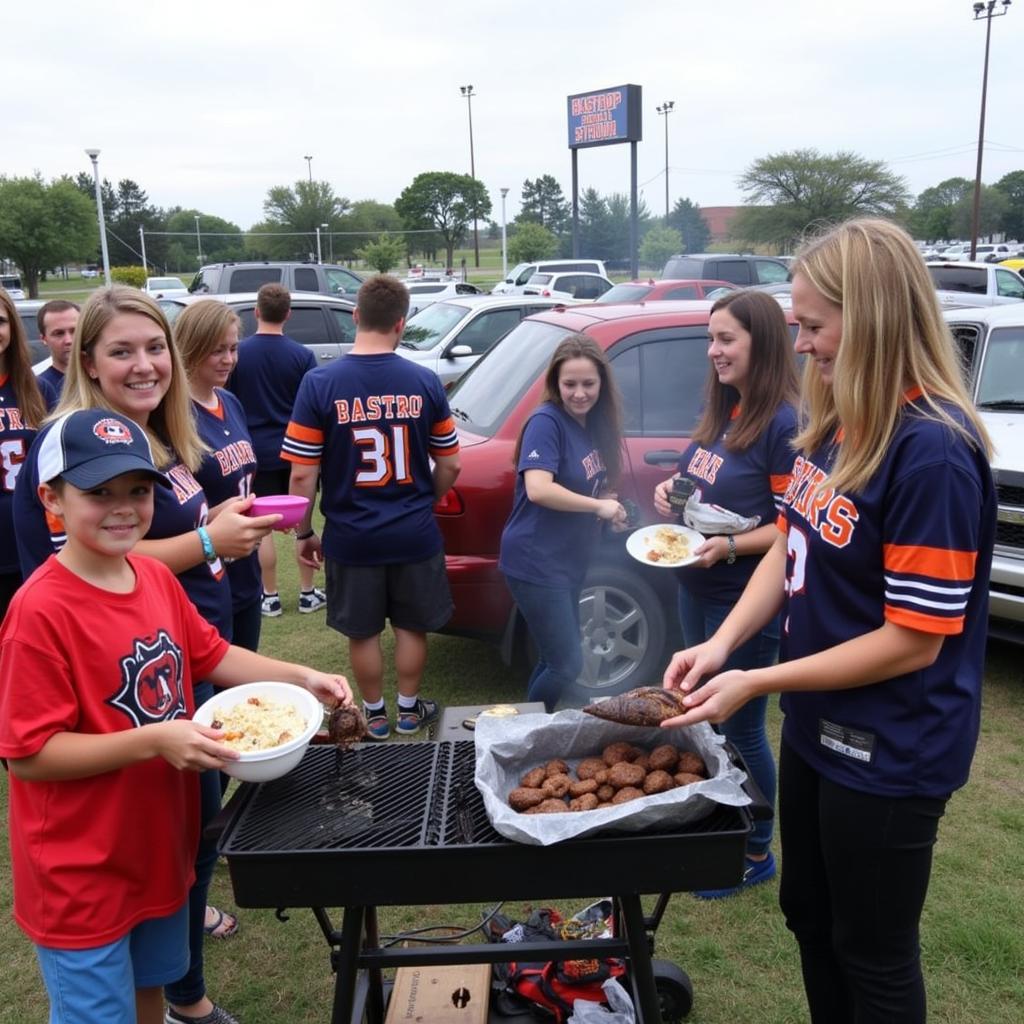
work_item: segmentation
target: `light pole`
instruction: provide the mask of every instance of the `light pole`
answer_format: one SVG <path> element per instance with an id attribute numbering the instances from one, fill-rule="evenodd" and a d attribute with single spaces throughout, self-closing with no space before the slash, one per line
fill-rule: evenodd
<path id="1" fill-rule="evenodd" d="M 200 219 L 199 215 L 194 215 L 195 226 L 196 230 L 198 260 L 200 268 L 202 267 L 203 259 L 201 245 L 200 223 Z"/>
<path id="2" fill-rule="evenodd" d="M 321 236 L 321 226 L 317 224 L 316 229 L 317 264 L 322 263 Z"/>
<path id="3" fill-rule="evenodd" d="M 670 210 L 669 201 L 669 160 L 668 137 L 668 116 L 673 110 L 675 105 L 674 101 L 665 101 L 662 105 L 656 107 L 657 114 L 664 116 L 665 134 L 665 214 L 666 226 L 668 223 Z"/>
<path id="4" fill-rule="evenodd" d="M 502 280 L 508 277 L 507 251 L 506 220 L 506 197 L 509 191 L 508 187 L 502 187 L 500 190 L 502 202 Z"/>
<path id="5" fill-rule="evenodd" d="M 307 162 L 309 182 L 312 184 L 312 175 L 311 164 L 313 159 L 312 155 L 307 155 L 303 157 Z"/>
<path id="6" fill-rule="evenodd" d="M 471 176 L 475 182 L 475 164 L 473 138 L 471 101 L 474 94 L 474 89 L 472 85 L 460 86 L 461 94 L 467 99 L 471 164 Z M 474 214 L 473 222 L 475 267 L 480 268 L 478 230 L 477 219 Z"/>
<path id="7" fill-rule="evenodd" d="M 101 151 L 97 148 L 84 150 L 91 160 L 93 167 L 95 191 L 96 198 L 104 276 L 106 286 L 110 288 L 111 282 L 109 259 L 105 228 L 105 223 L 98 167 L 98 157 Z"/>
<path id="8" fill-rule="evenodd" d="M 986 22 L 986 37 L 979 133 L 976 174 L 974 186 L 971 228 L 970 259 L 974 260 L 976 256 L 976 248 L 979 229 L 981 183 L 984 130 L 985 120 L 991 27 L 991 18 L 1007 15 L 1011 0 L 1001 0 L 1002 10 L 995 12 L 997 0 L 988 0 L 988 2 L 974 2 L 973 7 L 975 21 L 985 18 Z"/>
<path id="9" fill-rule="evenodd" d="M 322 231 L 327 232 L 328 230 L 328 224 L 323 222 L 320 226 Z M 330 260 L 333 264 L 333 243 L 331 239 L 331 255 Z M 318 251 L 318 257 L 319 255 L 319 249 Z"/>

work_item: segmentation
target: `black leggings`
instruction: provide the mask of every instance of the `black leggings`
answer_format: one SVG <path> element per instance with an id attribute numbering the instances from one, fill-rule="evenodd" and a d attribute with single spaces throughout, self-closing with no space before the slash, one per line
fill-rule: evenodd
<path id="1" fill-rule="evenodd" d="M 818 775 L 783 740 L 779 776 L 780 822 L 783 868 L 779 899 L 787 924 L 799 943 L 803 976 L 812 1024 L 923 1024 L 926 1018 L 926 999 L 920 961 L 919 922 L 929 880 L 933 848 L 946 798 L 892 798 L 851 790 Z"/>

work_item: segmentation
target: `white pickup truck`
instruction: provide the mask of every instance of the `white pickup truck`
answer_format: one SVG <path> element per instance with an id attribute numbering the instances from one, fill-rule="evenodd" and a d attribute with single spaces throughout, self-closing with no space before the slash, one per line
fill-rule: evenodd
<path id="1" fill-rule="evenodd" d="M 982 262 L 958 261 L 950 262 L 932 261 L 927 263 L 927 267 L 937 290 L 938 297 L 944 309 L 998 305 L 1024 301 L 1024 277 L 1009 268 Z"/>

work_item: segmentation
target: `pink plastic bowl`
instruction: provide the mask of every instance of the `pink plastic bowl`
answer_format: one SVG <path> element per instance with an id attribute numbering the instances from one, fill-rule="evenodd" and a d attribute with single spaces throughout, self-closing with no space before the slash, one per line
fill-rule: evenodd
<path id="1" fill-rule="evenodd" d="M 284 530 L 291 529 L 299 523 L 309 504 L 309 498 L 293 495 L 269 495 L 255 498 L 248 513 L 251 516 L 260 516 L 272 514 L 280 514 L 284 517 L 275 525 L 274 530 Z"/>

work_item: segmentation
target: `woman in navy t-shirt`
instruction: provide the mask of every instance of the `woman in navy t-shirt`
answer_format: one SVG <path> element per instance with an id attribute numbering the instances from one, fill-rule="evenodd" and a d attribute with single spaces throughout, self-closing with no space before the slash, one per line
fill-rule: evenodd
<path id="1" fill-rule="evenodd" d="M 788 323 L 777 301 L 766 293 L 741 289 L 715 302 L 709 318 L 709 370 L 703 414 L 679 463 L 679 472 L 655 488 L 654 505 L 663 516 L 675 514 L 667 499 L 674 480 L 684 478 L 693 482 L 697 501 L 722 507 L 752 522 L 750 528 L 741 533 L 710 535 L 694 552 L 698 561 L 675 571 L 679 580 L 679 612 L 685 646 L 692 647 L 709 638 L 728 615 L 760 560 L 777 536 L 775 521 L 789 480 L 795 453 L 791 444 L 798 423 L 794 406 L 799 388 Z M 721 725 L 721 731 L 736 745 L 767 801 L 774 807 L 776 791 L 775 761 L 765 730 L 767 695 L 750 701 Z M 703 898 L 718 898 L 775 876 L 775 861 L 770 849 L 774 822 L 770 819 L 758 821 L 748 842 L 746 871 L 740 887 L 697 892 Z M 777 659 L 779 643 L 778 619 L 773 619 L 731 654 L 725 668 L 750 669 L 772 664 Z"/>
<path id="2" fill-rule="evenodd" d="M 540 655 L 529 682 L 528 700 L 543 701 L 549 713 L 582 670 L 579 615 L 580 591 L 602 520 L 620 528 L 625 525 L 626 511 L 614 497 L 606 496 L 608 485 L 618 479 L 622 456 L 620 400 L 605 355 L 594 341 L 581 333 L 565 338 L 558 346 L 546 371 L 543 402 L 528 418 L 514 452 L 517 474 L 512 511 L 502 534 L 499 565 Z"/>
<path id="3" fill-rule="evenodd" d="M 988 438 L 963 384 L 957 356 L 922 259 L 905 231 L 885 221 L 865 218 L 841 225 L 806 247 L 793 264 L 793 311 L 800 327 L 795 349 L 807 356 L 803 392 L 808 420 L 795 440 L 798 453 L 783 501 L 779 538 L 759 565 L 736 607 L 709 642 L 676 654 L 665 674 L 664 685 L 689 690 L 690 710 L 663 725 L 724 720 L 751 699 L 781 691 L 784 719 L 779 778 L 783 870 L 779 901 L 800 948 L 804 982 L 813 1024 L 918 1024 L 927 1018 L 918 933 L 939 822 L 950 794 L 966 782 L 978 735 L 996 506 Z M 782 609 L 780 664 L 748 671 L 721 671 L 729 654 Z"/>

